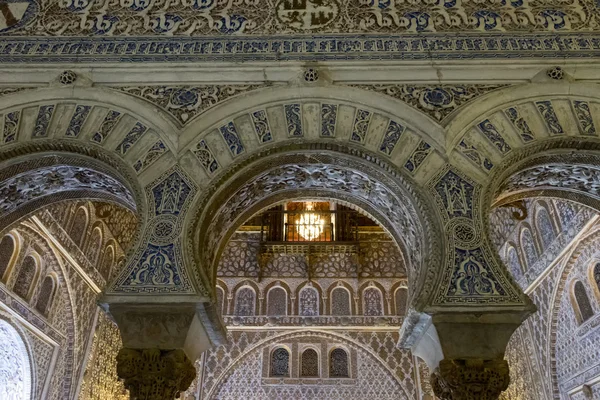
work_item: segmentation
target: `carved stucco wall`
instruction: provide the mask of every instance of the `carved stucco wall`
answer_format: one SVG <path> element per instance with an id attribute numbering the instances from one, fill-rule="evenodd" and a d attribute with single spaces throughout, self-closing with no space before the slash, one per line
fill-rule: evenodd
<path id="1" fill-rule="evenodd" d="M 119 240 L 123 239 L 127 245 L 127 238 L 131 236 L 131 213 L 122 214 L 123 224 L 114 236 L 106 219 L 110 213 L 104 208 L 113 206 L 100 203 L 80 202 L 72 202 L 56 205 L 19 223 L 8 232 L 17 239 L 16 255 L 5 276 L 5 283 L 0 283 L 0 306 L 6 307 L 8 316 L 20 315 L 26 322 L 15 322 L 22 331 L 32 355 L 32 384 L 35 388 L 34 399 L 43 398 L 61 400 L 74 398 L 78 390 L 90 347 L 97 349 L 99 342 L 92 346 L 91 329 L 96 326 L 107 346 L 112 345 L 106 338 L 114 338 L 115 328 L 108 327 L 105 316 L 96 324 L 98 308 L 96 302 L 97 293 L 107 284 L 103 272 L 105 255 L 111 260 L 111 275 L 115 274 L 123 263 L 118 262 L 125 254 Z M 29 295 L 24 299 L 11 292 L 26 256 L 33 256 L 37 261 L 38 268 Z M 37 300 L 41 294 L 42 281 L 48 276 L 52 276 L 56 284 L 47 315 L 36 309 Z M 123 393 L 114 376 L 110 376 L 111 381 L 108 385 L 112 391 L 105 391 L 107 398 L 116 398 L 113 394 Z M 95 377 L 108 367 L 96 357 L 91 365 L 91 374 Z M 73 224 L 82 223 L 74 217 L 80 209 L 85 211 L 88 217 L 81 228 L 74 228 Z M 83 237 L 81 241 L 73 236 L 77 232 L 83 232 Z M 118 333 L 113 346 L 118 347 Z"/>
<path id="2" fill-rule="evenodd" d="M 519 243 L 519 235 L 523 227 L 531 228 L 539 254 L 537 261 L 523 272 L 516 272 L 515 277 L 529 294 L 538 309 L 514 334 L 507 349 L 506 357 L 511 367 L 511 385 L 502 398 L 545 399 L 594 399 L 598 390 L 598 384 L 591 384 L 600 378 L 600 356 L 596 350 L 600 345 L 600 332 L 597 315 L 600 309 L 595 284 L 589 270 L 597 259 L 597 242 L 593 240 L 597 235 L 597 216 L 591 210 L 570 202 L 544 198 L 541 202 L 534 199 L 525 201 L 530 215 L 523 221 L 504 221 L 504 226 L 497 230 L 507 232 L 501 237 L 505 242 L 500 244 L 500 256 L 507 257 L 507 247 L 515 246 L 521 257 L 523 250 Z M 572 283 L 578 279 L 585 285 L 595 316 L 580 326 L 573 303 Z M 555 240 L 545 248 L 540 245 L 544 242 L 535 219 L 536 213 L 542 205 L 546 207 L 557 228 Z M 502 210 L 495 210 L 493 220 L 507 213 Z M 585 394 L 586 389 L 585 384 L 589 385 L 590 394 Z"/>

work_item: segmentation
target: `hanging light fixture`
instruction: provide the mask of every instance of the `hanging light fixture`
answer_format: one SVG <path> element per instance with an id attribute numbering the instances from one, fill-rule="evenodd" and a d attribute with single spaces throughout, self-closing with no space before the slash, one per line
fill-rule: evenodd
<path id="1" fill-rule="evenodd" d="M 324 227 L 324 220 L 316 213 L 307 212 L 309 213 L 302 213 L 300 218 L 298 222 L 298 232 L 305 240 L 310 241 L 314 240 L 320 237 L 323 231 Z M 306 208 L 308 211 L 312 211 L 314 206 L 312 202 L 306 203 Z"/>

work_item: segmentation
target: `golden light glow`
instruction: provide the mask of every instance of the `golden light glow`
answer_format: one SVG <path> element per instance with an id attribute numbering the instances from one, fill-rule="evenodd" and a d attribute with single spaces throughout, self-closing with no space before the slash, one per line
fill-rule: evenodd
<path id="1" fill-rule="evenodd" d="M 298 222 L 298 233 L 306 240 L 311 241 L 316 239 L 320 237 L 324 229 L 324 221 L 318 214 L 312 213 L 303 213 L 300 218 Z M 313 210 L 313 203 L 307 203 L 307 210 Z"/>

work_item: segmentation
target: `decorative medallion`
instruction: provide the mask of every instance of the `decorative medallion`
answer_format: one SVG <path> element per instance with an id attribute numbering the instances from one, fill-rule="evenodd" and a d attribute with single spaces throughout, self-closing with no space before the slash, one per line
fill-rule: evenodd
<path id="1" fill-rule="evenodd" d="M 176 217 L 172 215 L 162 215 L 153 219 L 151 223 L 152 227 L 152 235 L 151 242 L 161 245 L 165 245 L 173 242 L 174 239 L 178 236 L 179 232 L 176 225 Z"/>
<path id="2" fill-rule="evenodd" d="M 460 246 L 466 248 L 472 248 L 479 243 L 479 237 L 470 219 L 464 218 L 456 218 L 451 221 L 449 230 L 452 234 L 455 242 Z"/>
<path id="3" fill-rule="evenodd" d="M 310 30 L 322 28 L 327 26 L 339 16 L 340 7 L 336 0 L 280 0 L 276 6 L 277 17 L 282 23 L 299 30 Z"/>
<path id="4" fill-rule="evenodd" d="M 0 34 L 6 32 L 18 29 L 26 25 L 34 18 L 38 11 L 38 6 L 35 0 L 5 0 L 0 3 Z"/>

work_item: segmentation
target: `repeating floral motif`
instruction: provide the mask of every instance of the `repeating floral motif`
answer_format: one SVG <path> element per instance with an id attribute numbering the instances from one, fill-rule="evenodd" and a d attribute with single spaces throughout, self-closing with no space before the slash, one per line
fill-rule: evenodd
<path id="1" fill-rule="evenodd" d="M 258 110 L 251 114 L 252 121 L 260 143 L 266 143 L 271 141 L 273 137 L 271 131 L 266 110 Z"/>
<path id="2" fill-rule="evenodd" d="M 382 141 L 381 145 L 379 150 L 387 155 L 391 155 L 395 147 L 406 128 L 402 125 L 394 121 L 390 120 Z"/>
<path id="3" fill-rule="evenodd" d="M 517 106 L 508 108 L 504 111 L 510 121 L 517 130 L 520 136 L 524 143 L 528 143 L 535 139 L 535 137 L 527 122 L 520 114 L 518 107 Z"/>
<path id="4" fill-rule="evenodd" d="M 296 137 L 303 136 L 302 123 L 301 104 L 285 104 L 284 108 L 287 124 L 287 128 L 289 136 Z"/>
<path id="5" fill-rule="evenodd" d="M 431 146 L 427 143 L 425 141 L 421 140 L 416 148 L 413 152 L 410 157 L 405 164 L 405 168 L 412 173 L 416 171 L 431 151 Z"/>
<path id="6" fill-rule="evenodd" d="M 468 139 L 464 139 L 457 145 L 457 149 L 478 167 L 487 172 L 488 172 L 492 169 L 494 165 L 488 158 L 481 154 L 477 148 L 468 141 Z"/>
<path id="7" fill-rule="evenodd" d="M 530 0 L 483 4 L 473 0 L 443 0 L 406 2 L 398 0 L 343 1 L 335 0 L 314 1 L 272 0 L 261 2 L 204 0 L 136 1 L 120 2 L 116 0 L 80 1 L 68 0 L 60 3 L 44 2 L 39 12 L 35 2 L 31 1 L 27 13 L 16 23 L 0 29 L 0 35 L 3 31 L 39 35 L 214 35 L 294 33 L 318 30 L 322 32 L 380 32 L 384 33 L 473 31 L 477 32 L 589 30 L 596 26 L 597 8 L 591 1 L 566 0 L 558 4 L 549 5 L 541 0 Z"/>
<path id="8" fill-rule="evenodd" d="M 321 104 L 321 136 L 326 137 L 334 137 L 335 133 L 337 114 L 338 106 L 334 104 Z"/>
<path id="9" fill-rule="evenodd" d="M 120 144 L 119 144 L 115 150 L 121 155 L 125 155 L 134 144 L 147 132 L 148 128 L 138 121 L 131 130 L 127 134 Z"/>
<path id="10" fill-rule="evenodd" d="M 219 167 L 219 165 L 217 161 L 205 140 L 201 140 L 192 151 L 198 159 L 207 172 L 212 175 Z"/>
<path id="11" fill-rule="evenodd" d="M 106 138 L 110 135 L 122 116 L 120 112 L 112 110 L 109 110 L 103 121 L 100 126 L 99 130 L 93 134 L 91 140 L 97 143 L 102 144 Z"/>
<path id="12" fill-rule="evenodd" d="M 78 137 L 85 122 L 91 110 L 92 106 L 87 106 L 77 105 L 68 127 L 65 133 L 66 136 L 71 137 Z"/>
<path id="13" fill-rule="evenodd" d="M 488 120 L 485 120 L 478 125 L 480 130 L 489 141 L 503 154 L 505 154 L 511 151 L 511 147 L 505 140 L 499 132 L 497 128 Z"/>
<path id="14" fill-rule="evenodd" d="M 229 123 L 219 128 L 221 135 L 225 141 L 234 157 L 244 152 L 245 150 L 244 146 L 240 138 L 235 125 L 233 122 L 229 122 Z"/>
<path id="15" fill-rule="evenodd" d="M 47 130 L 51 120 L 55 107 L 54 105 L 43 105 L 45 106 L 40 106 L 34 129 L 32 135 L 32 137 L 36 138 L 41 137 L 46 137 L 48 133 Z"/>
<path id="16" fill-rule="evenodd" d="M 168 150 L 166 146 L 162 140 L 159 140 L 147 151 L 145 155 L 138 160 L 134 165 L 134 168 L 138 173 L 144 170 L 153 163 L 163 154 Z"/>
<path id="17" fill-rule="evenodd" d="M 145 99 L 158 106 L 171 115 L 182 125 L 189 123 L 197 116 L 218 104 L 230 98 L 238 95 L 262 87 L 259 85 L 207 85 L 205 86 L 151 86 L 119 87 L 114 89 Z"/>
<path id="18" fill-rule="evenodd" d="M 18 131 L 19 122 L 21 114 L 21 111 L 12 111 L 14 112 L 7 113 L 4 117 L 3 144 L 9 143 L 15 141 L 17 137 Z"/>
<path id="19" fill-rule="evenodd" d="M 572 102 L 573 108 L 574 109 L 581 135 L 597 136 L 596 130 L 590 109 L 589 103 L 584 101 L 576 101 L 578 100 Z"/>
<path id="20" fill-rule="evenodd" d="M 425 113 L 437 121 L 442 121 L 460 107 L 468 102 L 473 100 L 492 91 L 505 87 L 507 85 L 466 85 L 456 86 L 450 85 L 428 86 L 400 85 L 381 85 L 354 85 L 357 87 L 382 93 L 402 101 Z"/>
<path id="21" fill-rule="evenodd" d="M 356 112 L 353 130 L 351 136 L 351 140 L 362 143 L 365 139 L 368 132 L 369 127 L 372 115 L 370 111 L 359 109 Z"/>
<path id="22" fill-rule="evenodd" d="M 561 124 L 557 116 L 551 101 L 537 101 L 536 104 L 539 111 L 546 124 L 551 135 L 561 135 L 565 133 Z"/>

